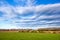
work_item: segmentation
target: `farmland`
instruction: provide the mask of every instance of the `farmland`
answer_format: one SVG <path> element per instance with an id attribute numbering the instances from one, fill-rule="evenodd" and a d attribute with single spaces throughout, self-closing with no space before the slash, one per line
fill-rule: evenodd
<path id="1" fill-rule="evenodd" d="M 0 40 L 60 40 L 60 34 L 56 34 L 46 33 L 29 33 L 25 32 L 27 33 L 19 32 L 0 32 Z"/>

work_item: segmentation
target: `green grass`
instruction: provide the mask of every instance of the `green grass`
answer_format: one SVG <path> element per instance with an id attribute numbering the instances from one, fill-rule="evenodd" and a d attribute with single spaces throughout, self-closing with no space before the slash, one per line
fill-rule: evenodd
<path id="1" fill-rule="evenodd" d="M 0 32 L 0 40 L 60 40 L 60 34 L 54 34 L 42 33 L 26 33 L 14 32 Z"/>

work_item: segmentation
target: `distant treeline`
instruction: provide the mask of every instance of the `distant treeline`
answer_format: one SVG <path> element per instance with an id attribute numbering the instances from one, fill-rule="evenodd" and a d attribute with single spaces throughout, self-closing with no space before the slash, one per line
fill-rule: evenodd
<path id="1" fill-rule="evenodd" d="M 0 29 L 0 32 L 22 32 L 26 33 L 24 32 L 36 33 L 60 33 L 60 28 L 42 28 L 38 29 L 35 29 L 37 30 L 31 29 Z"/>
<path id="2" fill-rule="evenodd" d="M 41 28 L 37 29 L 0 29 L 0 31 L 16 31 L 25 30 L 29 30 L 27 31 L 32 30 L 44 31 L 60 31 L 60 28 Z"/>

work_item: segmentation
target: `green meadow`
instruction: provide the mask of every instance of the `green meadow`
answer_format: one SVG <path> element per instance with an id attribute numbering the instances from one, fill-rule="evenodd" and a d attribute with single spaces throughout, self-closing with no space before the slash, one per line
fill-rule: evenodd
<path id="1" fill-rule="evenodd" d="M 60 40 L 60 34 L 55 34 L 43 33 L 26 33 L 14 32 L 0 32 L 0 40 Z"/>

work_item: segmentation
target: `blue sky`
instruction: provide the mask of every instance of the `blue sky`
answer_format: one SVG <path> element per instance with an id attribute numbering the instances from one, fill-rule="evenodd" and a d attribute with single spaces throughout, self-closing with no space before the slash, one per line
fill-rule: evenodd
<path id="1" fill-rule="evenodd" d="M 18 28 L 34 28 L 32 29 L 40 28 L 53 27 L 60 27 L 60 0 L 0 0 L 0 29 L 5 29 Z"/>

